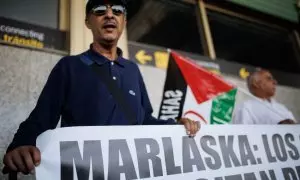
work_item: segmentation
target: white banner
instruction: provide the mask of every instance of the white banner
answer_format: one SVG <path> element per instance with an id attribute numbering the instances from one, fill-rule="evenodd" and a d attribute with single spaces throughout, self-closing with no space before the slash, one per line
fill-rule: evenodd
<path id="1" fill-rule="evenodd" d="M 126 179 L 185 180 L 253 180 L 257 179 L 268 180 L 300 180 L 300 162 L 299 158 L 300 142 L 300 125 L 246 125 L 204 125 L 195 138 L 188 137 L 183 126 L 175 125 L 173 126 L 122 126 L 94 127 L 81 127 L 63 128 L 44 132 L 37 140 L 37 144 L 42 154 L 42 162 L 36 169 L 36 180 L 99 180 L 104 179 L 111 180 Z"/>

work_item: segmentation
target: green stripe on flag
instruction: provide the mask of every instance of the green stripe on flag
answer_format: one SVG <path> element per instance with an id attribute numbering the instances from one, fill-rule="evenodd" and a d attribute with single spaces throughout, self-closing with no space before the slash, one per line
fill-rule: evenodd
<path id="1" fill-rule="evenodd" d="M 234 108 L 236 95 L 237 93 L 237 89 L 234 89 L 220 95 L 213 99 L 212 104 L 211 116 L 210 120 L 210 124 L 226 124 L 231 122 Z"/>

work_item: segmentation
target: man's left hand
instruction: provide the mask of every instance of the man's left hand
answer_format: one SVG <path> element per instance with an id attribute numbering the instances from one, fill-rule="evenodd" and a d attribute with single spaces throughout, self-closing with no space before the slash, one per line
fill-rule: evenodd
<path id="1" fill-rule="evenodd" d="M 279 122 L 278 124 L 296 124 L 294 120 L 289 119 L 285 119 L 285 120 Z"/>
<path id="2" fill-rule="evenodd" d="M 187 118 L 182 118 L 178 121 L 181 125 L 182 123 L 185 127 L 187 132 L 187 135 L 194 137 L 198 131 L 199 131 L 201 126 L 200 123 L 201 122 L 191 120 Z"/>

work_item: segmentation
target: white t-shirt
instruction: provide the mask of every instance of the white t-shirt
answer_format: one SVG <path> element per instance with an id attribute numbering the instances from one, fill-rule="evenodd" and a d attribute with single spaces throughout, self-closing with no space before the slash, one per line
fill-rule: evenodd
<path id="1" fill-rule="evenodd" d="M 258 99 L 254 99 L 246 101 L 240 105 L 238 105 L 237 109 L 233 116 L 233 120 L 232 123 L 235 124 L 277 124 L 281 121 L 288 119 L 294 120 L 295 122 L 295 119 L 292 113 L 283 105 L 279 103 L 274 100 L 269 101 L 257 98 Z"/>

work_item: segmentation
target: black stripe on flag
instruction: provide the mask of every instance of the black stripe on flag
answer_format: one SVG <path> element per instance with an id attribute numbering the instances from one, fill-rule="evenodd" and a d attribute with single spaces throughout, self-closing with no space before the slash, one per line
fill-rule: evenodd
<path id="1" fill-rule="evenodd" d="M 163 94 L 163 96 L 159 112 L 159 119 L 164 120 L 166 120 L 170 118 L 174 119 L 178 119 L 182 116 L 182 112 L 185 99 L 186 96 L 187 84 L 182 74 L 180 69 L 175 60 L 172 54 L 173 53 L 170 53 L 167 72 L 165 84 Z"/>

